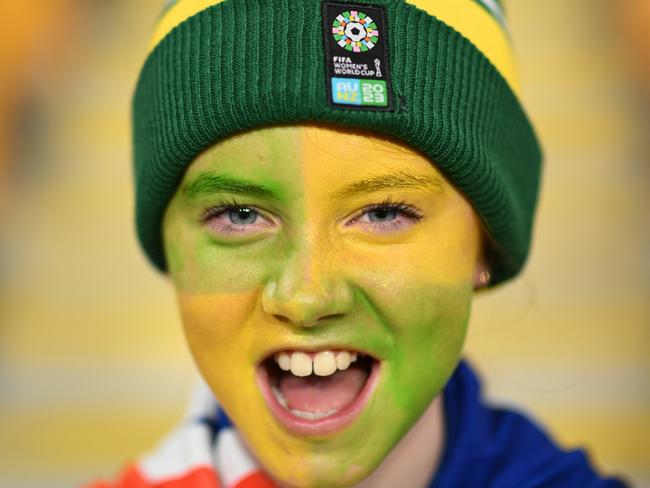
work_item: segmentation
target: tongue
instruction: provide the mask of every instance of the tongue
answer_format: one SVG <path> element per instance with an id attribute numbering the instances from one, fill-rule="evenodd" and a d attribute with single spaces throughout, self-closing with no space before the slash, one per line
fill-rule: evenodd
<path id="1" fill-rule="evenodd" d="M 306 377 L 297 377 L 291 374 L 283 374 L 279 384 L 280 390 L 287 401 L 289 409 L 293 409 L 305 412 L 322 413 L 332 410 L 340 410 L 353 402 L 362 389 L 368 377 L 368 373 L 359 366 L 355 365 L 346 370 L 337 372 L 327 377 L 321 377 L 313 375 Z"/>

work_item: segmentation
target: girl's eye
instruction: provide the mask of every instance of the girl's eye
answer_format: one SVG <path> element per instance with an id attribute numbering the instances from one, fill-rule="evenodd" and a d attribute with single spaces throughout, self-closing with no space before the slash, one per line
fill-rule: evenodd
<path id="1" fill-rule="evenodd" d="M 231 235 L 236 234 L 245 235 L 254 234 L 257 232 L 265 230 L 274 226 L 274 222 L 265 216 L 253 206 L 242 204 L 235 202 L 229 202 L 217 207 L 212 207 L 205 210 L 201 218 L 201 223 L 214 233 L 224 235 Z"/>
<path id="2" fill-rule="evenodd" d="M 248 207 L 243 207 L 241 208 L 228 210 L 228 216 L 232 224 L 241 225 L 254 224 L 257 219 L 259 215 L 255 210 Z"/>
<path id="3" fill-rule="evenodd" d="M 371 205 L 364 207 L 358 217 L 353 218 L 349 225 L 357 223 L 375 232 L 392 232 L 404 229 L 418 222 L 423 219 L 423 215 L 420 210 L 403 202 L 394 202 L 389 199 L 379 204 Z"/>
<path id="4" fill-rule="evenodd" d="M 383 222 L 395 220 L 398 216 L 399 211 L 395 208 L 385 207 L 381 207 L 373 209 L 367 212 L 368 217 L 371 222 Z"/>

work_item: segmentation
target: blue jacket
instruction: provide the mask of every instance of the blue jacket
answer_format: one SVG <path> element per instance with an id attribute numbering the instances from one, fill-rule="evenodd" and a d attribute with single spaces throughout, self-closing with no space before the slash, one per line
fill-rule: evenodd
<path id="1" fill-rule="evenodd" d="M 461 362 L 444 390 L 444 404 L 446 424 L 446 436 L 444 453 L 438 470 L 429 488 L 621 488 L 629 486 L 621 480 L 600 477 L 590 465 L 585 453 L 581 450 L 564 451 L 558 447 L 540 427 L 520 413 L 486 405 L 481 396 L 479 380 L 466 362 Z"/>

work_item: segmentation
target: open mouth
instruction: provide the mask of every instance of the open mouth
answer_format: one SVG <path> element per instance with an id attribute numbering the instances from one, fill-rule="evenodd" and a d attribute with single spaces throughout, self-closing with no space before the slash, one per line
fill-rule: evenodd
<path id="1" fill-rule="evenodd" d="M 303 434 L 325 434 L 338 430 L 351 422 L 362 411 L 373 391 L 379 375 L 380 361 L 370 356 L 355 351 L 341 350 L 329 350 L 316 352 L 296 351 L 282 351 L 269 356 L 257 368 L 258 382 L 270 409 L 278 420 L 288 429 Z"/>

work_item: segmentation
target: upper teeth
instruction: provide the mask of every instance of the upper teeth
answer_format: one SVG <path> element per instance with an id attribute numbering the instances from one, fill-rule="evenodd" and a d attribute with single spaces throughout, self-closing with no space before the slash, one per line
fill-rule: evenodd
<path id="1" fill-rule="evenodd" d="M 287 371 L 291 371 L 293 375 L 301 377 L 309 376 L 313 373 L 319 376 L 330 376 L 338 370 L 347 370 L 351 363 L 357 360 L 357 352 L 340 351 L 336 352 L 327 350 L 319 352 L 313 355 L 302 352 L 282 352 L 275 354 L 274 359 L 282 370 Z"/>

